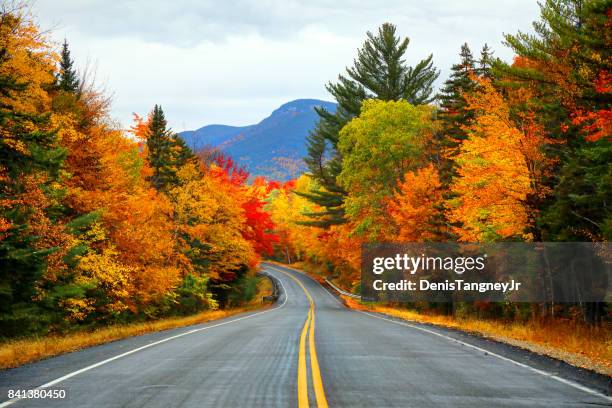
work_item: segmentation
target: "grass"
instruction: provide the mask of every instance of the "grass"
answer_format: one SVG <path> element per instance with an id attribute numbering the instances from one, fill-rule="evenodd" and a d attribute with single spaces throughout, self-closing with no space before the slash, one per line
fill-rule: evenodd
<path id="1" fill-rule="evenodd" d="M 456 318 L 449 316 L 424 314 L 409 310 L 380 305 L 363 304 L 351 298 L 343 297 L 347 306 L 355 309 L 372 311 L 382 313 L 409 321 L 432 324 L 473 333 L 499 341 L 517 346 L 528 350 L 562 360 L 572 365 L 589 369 L 608 376 L 612 376 L 612 325 L 608 322 L 601 327 L 589 327 L 584 324 L 561 320 L 541 322 L 506 322 L 491 320 L 482 320 L 474 318 Z"/>
<path id="2" fill-rule="evenodd" d="M 144 322 L 121 325 L 114 325 L 93 330 L 82 330 L 63 335 L 54 335 L 41 337 L 12 340 L 0 343 L 0 369 L 12 368 L 28 363 L 65 353 L 79 350 L 84 348 L 102 344 L 129 337 L 217 320 L 248 311 L 267 306 L 261 298 L 272 293 L 272 285 L 268 279 L 261 279 L 258 285 L 258 294 L 250 303 L 243 307 L 224 310 L 212 310 L 185 317 L 172 317 L 148 322 Z"/>

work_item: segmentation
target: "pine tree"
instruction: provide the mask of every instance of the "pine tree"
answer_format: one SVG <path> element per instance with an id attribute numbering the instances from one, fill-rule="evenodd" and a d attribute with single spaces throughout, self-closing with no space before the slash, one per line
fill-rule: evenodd
<path id="1" fill-rule="evenodd" d="M 172 135 L 173 156 L 174 165 L 177 169 L 185 165 L 191 161 L 196 160 L 196 157 L 192 150 L 188 147 L 186 143 L 181 137 L 176 134 Z"/>
<path id="2" fill-rule="evenodd" d="M 396 26 L 387 22 L 378 29 L 376 34 L 368 32 L 367 37 L 354 62 L 353 67 L 347 68 L 346 75 L 339 75 L 337 83 L 328 83 L 326 87 L 338 104 L 336 112 L 332 113 L 321 108 L 317 109 L 320 119 L 318 125 L 308 138 L 308 155 L 305 160 L 311 174 L 321 187 L 308 193 L 299 193 L 312 202 L 324 208 L 324 211 L 308 214 L 312 220 L 304 223 L 324 228 L 332 225 L 344 223 L 344 212 L 342 207 L 346 193 L 338 184 L 336 179 L 341 170 L 342 159 L 337 149 L 338 137 L 341 128 L 360 112 L 361 104 L 364 100 L 374 98 L 384 100 L 405 100 L 414 105 L 432 102 L 433 84 L 440 72 L 433 67 L 432 54 L 413 67 L 406 65 L 404 58 L 409 42 L 408 38 L 402 39 L 396 35 Z"/>
<path id="3" fill-rule="evenodd" d="M 73 68 L 74 62 L 71 57 L 67 40 L 65 39 L 63 44 L 61 53 L 60 70 L 57 80 L 57 85 L 59 89 L 66 92 L 77 93 L 80 86 L 80 82 L 76 70 Z"/>

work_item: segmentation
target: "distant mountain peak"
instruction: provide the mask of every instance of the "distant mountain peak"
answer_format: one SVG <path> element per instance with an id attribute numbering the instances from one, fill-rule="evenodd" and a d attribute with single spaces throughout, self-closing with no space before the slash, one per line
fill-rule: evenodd
<path id="1" fill-rule="evenodd" d="M 284 104 L 272 112 L 271 116 L 281 114 L 287 112 L 292 112 L 301 111 L 303 112 L 312 110 L 316 107 L 322 106 L 331 108 L 335 109 L 336 103 L 315 99 L 297 99 L 292 101 L 291 101 Z"/>
<path id="2" fill-rule="evenodd" d="M 277 108 L 268 116 L 255 125 L 243 126 L 230 126 L 218 124 L 207 125 L 193 131 L 187 131 L 178 133 L 193 150 L 199 150 L 206 147 L 216 148 L 233 158 L 238 164 L 242 165 L 254 176 L 262 175 L 272 179 L 285 180 L 296 176 L 305 169 L 303 158 L 306 154 L 306 138 L 318 121 L 318 116 L 315 111 L 315 107 L 322 107 L 330 111 L 335 111 L 336 103 L 315 99 L 298 99 L 286 103 Z"/>

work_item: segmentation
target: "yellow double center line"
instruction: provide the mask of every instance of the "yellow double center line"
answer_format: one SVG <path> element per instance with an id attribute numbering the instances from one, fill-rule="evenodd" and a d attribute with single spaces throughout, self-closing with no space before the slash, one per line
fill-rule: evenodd
<path id="1" fill-rule="evenodd" d="M 309 301 L 309 309 L 306 321 L 302 329 L 300 339 L 298 359 L 297 387 L 298 389 L 298 408 L 304 408 L 309 407 L 306 353 L 306 342 L 308 337 L 311 374 L 312 374 L 312 383 L 318 408 L 327 408 L 328 405 L 324 390 L 316 351 L 315 338 L 315 305 L 311 295 L 301 281 L 289 273 L 273 267 L 268 266 L 269 268 L 284 274 L 294 280 L 302 289 L 306 295 Z"/>

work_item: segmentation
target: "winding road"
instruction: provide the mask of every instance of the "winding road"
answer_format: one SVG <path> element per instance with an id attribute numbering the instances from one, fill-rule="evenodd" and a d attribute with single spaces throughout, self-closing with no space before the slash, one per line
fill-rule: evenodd
<path id="1" fill-rule="evenodd" d="M 0 372 L 0 407 L 255 407 L 497 407 L 565 407 L 610 406 L 612 399 L 600 392 L 478 346 L 454 339 L 436 329 L 401 322 L 381 316 L 347 309 L 330 292 L 308 277 L 291 269 L 265 263 L 262 268 L 281 283 L 282 293 L 275 307 L 213 322 L 130 338 L 41 361 L 18 368 Z M 8 389 L 33 389 L 40 387 L 67 390 L 67 399 L 7 400 Z"/>

